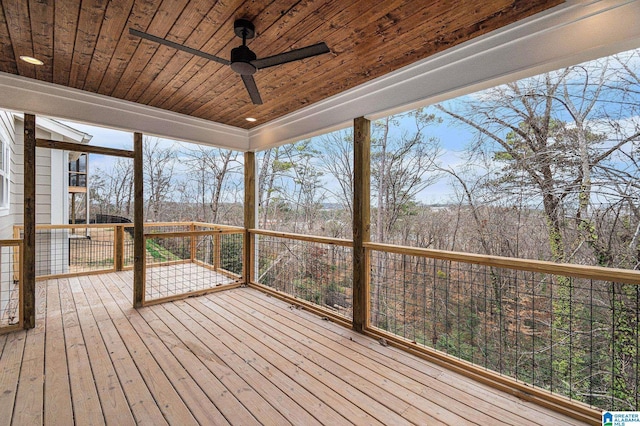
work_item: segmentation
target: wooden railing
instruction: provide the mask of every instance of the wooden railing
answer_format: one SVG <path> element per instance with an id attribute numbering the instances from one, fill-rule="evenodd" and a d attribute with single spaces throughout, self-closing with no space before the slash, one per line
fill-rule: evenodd
<path id="1" fill-rule="evenodd" d="M 308 310 L 315 311 L 338 322 L 348 325 L 352 323 L 352 271 L 353 243 L 349 240 L 254 229 L 250 230 L 255 244 L 252 249 L 251 262 L 255 265 L 254 274 L 250 279 L 250 284 L 298 305 L 304 305 Z"/>
<path id="2" fill-rule="evenodd" d="M 36 225 L 36 272 L 37 280 L 121 271 L 133 269 L 133 224 L 129 223 L 115 224 L 41 225 Z M 151 235 L 176 233 L 203 230 L 219 234 L 216 238 L 218 242 L 223 233 L 243 232 L 243 228 L 194 222 L 159 222 L 144 224 L 145 233 Z M 21 239 L 23 227 L 18 225 L 14 227 L 14 238 Z M 219 251 L 216 258 L 219 266 Z M 194 241 L 197 234 L 193 234 Z"/>
<path id="3" fill-rule="evenodd" d="M 145 260 L 145 277 L 143 285 L 143 305 L 159 303 L 186 297 L 239 286 L 244 283 L 243 276 L 243 245 L 244 229 L 230 226 L 223 226 L 201 223 L 189 223 L 189 231 L 144 233 L 144 243 L 147 253 Z"/>
<path id="4" fill-rule="evenodd" d="M 22 268 L 20 267 L 22 260 L 22 250 L 23 244 L 21 240 L 15 239 L 9 239 L 5 240 L 0 240 L 0 334 L 16 330 L 22 328 L 23 295 L 22 286 Z"/>
<path id="5" fill-rule="evenodd" d="M 131 263 L 132 257 L 129 253 L 132 240 L 125 237 L 126 224 L 91 224 L 89 225 L 37 225 L 35 240 L 36 250 L 35 257 L 36 279 L 40 280 L 118 271 L 123 269 Z M 14 226 L 14 238 L 22 238 L 23 226 Z"/>
<path id="6" fill-rule="evenodd" d="M 365 333 L 509 392 L 517 391 L 523 397 L 589 422 L 599 418 L 600 409 L 638 410 L 640 318 L 640 272 L 636 271 L 434 250 L 364 242 L 365 256 L 368 267 L 365 286 L 367 292 Z M 353 265 L 337 267 L 327 259 L 328 247 L 353 248 L 353 242 L 346 240 L 261 230 L 249 230 L 256 243 L 251 252 L 251 262 L 256 265 L 249 284 L 334 320 L 352 326 L 356 299 L 338 311 L 323 298 L 336 289 L 335 281 L 344 282 Z M 339 286 L 341 294 L 353 295 L 353 288 Z"/>
<path id="7" fill-rule="evenodd" d="M 640 309 L 640 272 L 634 271 L 405 247 L 367 242 L 362 243 L 366 272 L 362 285 L 366 292 L 364 304 L 355 298 L 353 241 L 348 240 L 190 222 L 180 223 L 150 224 L 144 228 L 147 270 L 152 275 L 156 265 L 177 267 L 171 283 L 178 277 L 215 284 L 202 288 L 173 288 L 159 281 L 145 283 L 145 303 L 149 304 L 244 283 L 245 270 L 250 270 L 247 283 L 345 325 L 355 326 L 354 311 L 363 308 L 365 315 L 364 333 L 484 382 L 591 423 L 600 415 L 596 408 L 625 410 L 638 408 Z M 109 270 L 121 270 L 131 267 L 129 223 L 83 226 L 42 226 L 37 229 L 64 229 L 82 236 L 81 229 L 113 233 Z M 181 270 L 182 265 L 195 266 L 230 279 L 219 285 L 204 273 Z M 233 266 L 223 247 L 228 236 L 234 236 Z M 170 256 L 158 249 L 155 257 L 149 253 L 150 242 L 169 250 Z M 69 272 L 84 275 L 95 271 Z M 244 241 L 254 241 L 247 248 Z"/>

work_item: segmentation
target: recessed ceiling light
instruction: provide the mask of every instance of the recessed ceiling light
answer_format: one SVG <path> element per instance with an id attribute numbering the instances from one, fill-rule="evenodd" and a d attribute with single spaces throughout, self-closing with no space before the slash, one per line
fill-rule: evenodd
<path id="1" fill-rule="evenodd" d="M 20 56 L 20 59 L 30 64 L 37 65 L 42 65 L 45 63 L 44 62 L 40 60 L 30 56 L 22 55 L 24 56 Z"/>
<path id="2" fill-rule="evenodd" d="M 257 120 L 257 119 L 252 117 L 248 117 L 247 116 L 246 121 L 252 122 L 256 122 Z"/>

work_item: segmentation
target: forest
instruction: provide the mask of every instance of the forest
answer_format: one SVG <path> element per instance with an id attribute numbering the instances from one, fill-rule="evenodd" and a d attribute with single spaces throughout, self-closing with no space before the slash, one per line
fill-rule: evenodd
<path id="1" fill-rule="evenodd" d="M 383 118 L 372 123 L 371 182 L 371 235 L 372 241 L 406 246 L 637 271 L 640 259 L 640 50 L 633 50 L 493 87 L 423 108 Z M 639 410 L 640 376 L 640 288 L 635 284 L 520 271 L 376 251 L 371 252 L 371 324 L 408 339 L 602 409 Z M 353 196 L 353 134 L 346 129 L 257 153 L 259 228 L 350 240 Z M 222 149 L 147 139 L 144 148 L 146 221 L 195 221 L 242 225 L 243 154 Z M 258 275 L 260 282 L 350 316 L 350 254 L 322 244 L 299 244 L 263 237 Z M 123 159 L 109 169 L 90 171 L 90 212 L 132 217 L 132 165 Z"/>

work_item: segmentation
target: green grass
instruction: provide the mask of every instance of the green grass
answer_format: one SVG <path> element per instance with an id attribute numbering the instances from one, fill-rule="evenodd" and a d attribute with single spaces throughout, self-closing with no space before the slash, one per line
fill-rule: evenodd
<path id="1" fill-rule="evenodd" d="M 161 262 L 165 262 L 169 261 L 180 260 L 180 258 L 168 250 L 161 246 L 151 239 L 146 239 L 146 249 L 149 254 L 153 257 L 154 261 Z"/>

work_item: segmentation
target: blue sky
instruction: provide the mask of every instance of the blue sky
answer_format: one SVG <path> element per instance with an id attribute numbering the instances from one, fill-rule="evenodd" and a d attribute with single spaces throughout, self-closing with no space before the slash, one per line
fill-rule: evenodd
<path id="1" fill-rule="evenodd" d="M 464 131 L 461 127 L 449 127 L 444 123 L 439 125 L 429 127 L 429 136 L 439 138 L 443 145 L 443 152 L 441 159 L 443 164 L 455 165 L 461 161 L 461 157 L 464 153 L 465 145 L 470 133 Z M 93 136 L 90 145 L 122 149 L 133 149 L 133 135 L 127 132 L 73 122 L 64 121 L 69 125 Z M 438 183 L 424 190 L 419 197 L 420 201 L 430 204 L 446 201 L 451 193 L 451 189 L 446 179 L 441 179 Z M 101 155 L 90 155 L 89 173 L 95 173 L 97 169 L 110 170 L 117 158 Z M 189 146 L 190 144 L 168 140 L 161 140 L 164 145 L 178 144 L 184 146 Z M 326 186 L 330 188 L 333 183 L 330 177 L 326 176 L 324 180 Z M 185 178 L 185 176 L 179 173 L 177 178 Z M 446 149 L 444 146 L 446 140 Z"/>

